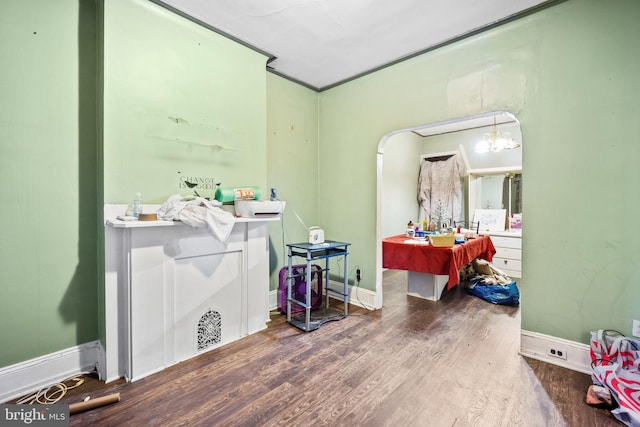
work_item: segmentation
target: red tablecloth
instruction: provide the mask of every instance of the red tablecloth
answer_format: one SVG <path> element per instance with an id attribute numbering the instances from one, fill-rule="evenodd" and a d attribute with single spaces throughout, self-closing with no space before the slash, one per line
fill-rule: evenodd
<path id="1" fill-rule="evenodd" d="M 382 256 L 383 268 L 414 271 L 449 276 L 448 289 L 454 287 L 459 281 L 459 270 L 475 258 L 480 258 L 491 262 L 496 251 L 489 236 L 481 236 L 477 238 L 468 240 L 463 244 L 457 244 L 452 248 L 435 247 L 430 244 L 416 243 L 405 243 L 409 238 L 404 235 L 383 238 Z"/>

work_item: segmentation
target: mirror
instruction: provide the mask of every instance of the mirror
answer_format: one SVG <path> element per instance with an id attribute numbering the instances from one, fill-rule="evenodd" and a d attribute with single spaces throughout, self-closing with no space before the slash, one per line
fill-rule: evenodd
<path id="1" fill-rule="evenodd" d="M 503 204 L 507 209 L 507 213 L 511 215 L 522 215 L 522 183 L 523 179 L 521 171 L 520 173 L 510 173 L 506 174 L 503 186 Z"/>
<path id="2" fill-rule="evenodd" d="M 476 208 L 487 209 L 506 209 L 509 217 L 516 214 L 522 214 L 522 173 L 518 169 L 501 174 L 470 175 L 470 184 L 474 179 L 478 179 L 480 188 L 478 201 L 473 204 Z"/>
<path id="3" fill-rule="evenodd" d="M 522 148 L 497 152 L 476 153 L 475 147 L 485 134 L 494 130 L 494 119 L 496 128 L 502 132 L 509 132 L 516 141 L 522 145 L 522 136 L 518 120 L 511 113 L 498 111 L 421 126 L 394 131 L 384 136 L 379 143 L 377 157 L 377 243 L 376 306 L 382 307 L 382 238 L 405 233 L 408 220 L 417 221 L 419 214 L 417 196 L 417 186 L 421 157 L 427 155 L 435 155 L 454 151 L 459 153 L 466 165 L 467 173 L 463 186 L 465 191 L 463 212 L 466 220 L 472 220 L 475 209 L 484 208 L 482 199 L 483 181 L 487 183 L 485 193 L 491 203 L 502 204 L 506 174 L 512 174 L 520 179 L 509 179 L 506 183 L 508 188 L 505 206 L 509 205 L 510 213 L 521 213 L 522 161 Z M 495 194 L 489 197 L 489 187 L 499 187 Z"/>

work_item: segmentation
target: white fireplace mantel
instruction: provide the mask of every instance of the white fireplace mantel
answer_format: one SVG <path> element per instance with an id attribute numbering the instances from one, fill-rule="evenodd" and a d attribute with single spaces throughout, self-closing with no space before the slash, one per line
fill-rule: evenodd
<path id="1" fill-rule="evenodd" d="M 223 243 L 216 239 L 205 229 L 195 229 L 180 222 L 168 221 L 120 221 L 115 218 L 127 208 L 123 205 L 105 205 L 105 317 L 106 347 L 105 366 L 101 367 L 101 377 L 108 381 L 123 377 L 132 381 L 151 374 L 179 362 L 264 329 L 269 319 L 269 250 L 267 221 L 278 221 L 280 217 L 238 218 L 227 241 Z M 156 206 L 144 206 L 144 212 L 152 212 Z"/>

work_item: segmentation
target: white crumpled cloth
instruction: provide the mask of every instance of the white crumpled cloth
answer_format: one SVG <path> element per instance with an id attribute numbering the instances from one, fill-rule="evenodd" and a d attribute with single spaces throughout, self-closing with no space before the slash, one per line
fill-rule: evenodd
<path id="1" fill-rule="evenodd" d="M 212 235 L 223 243 L 225 243 L 229 236 L 235 223 L 234 215 L 222 209 L 222 203 L 217 201 L 212 201 L 199 197 L 187 199 L 177 194 L 172 196 L 165 202 L 161 206 L 157 212 L 158 217 L 166 221 L 178 220 L 194 228 L 206 228 Z"/>

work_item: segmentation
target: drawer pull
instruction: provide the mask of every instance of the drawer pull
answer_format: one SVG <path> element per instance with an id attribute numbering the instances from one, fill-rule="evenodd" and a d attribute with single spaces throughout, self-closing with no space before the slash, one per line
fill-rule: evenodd
<path id="1" fill-rule="evenodd" d="M 508 260 L 505 259 L 504 262 L 505 266 L 508 262 Z"/>

